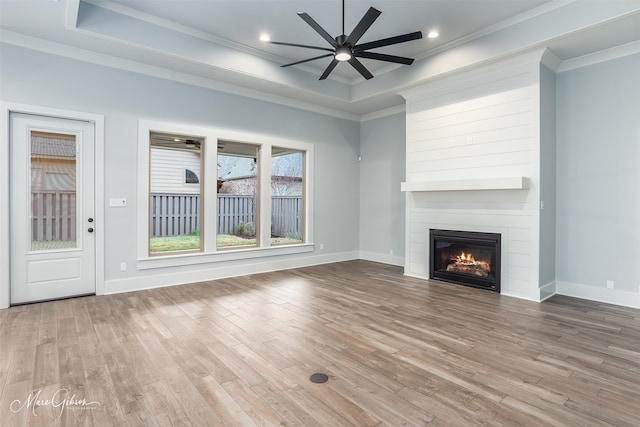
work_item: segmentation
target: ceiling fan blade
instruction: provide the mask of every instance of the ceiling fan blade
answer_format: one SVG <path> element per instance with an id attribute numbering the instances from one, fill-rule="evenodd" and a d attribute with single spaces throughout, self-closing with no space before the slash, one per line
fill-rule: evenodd
<path id="1" fill-rule="evenodd" d="M 359 52 L 354 54 L 355 56 L 363 58 L 383 61 L 397 63 L 407 65 L 411 65 L 414 61 L 414 59 L 405 57 L 391 55 L 379 53 L 371 52 Z"/>
<path id="2" fill-rule="evenodd" d="M 380 11 L 372 7 L 370 7 L 363 17 L 356 26 L 351 33 L 346 39 L 345 44 L 355 45 L 362 36 L 369 28 L 375 21 L 381 13 Z"/>
<path id="3" fill-rule="evenodd" d="M 354 52 L 361 52 L 365 50 L 373 49 L 386 46 L 402 43 L 423 38 L 422 37 L 422 31 L 416 31 L 418 32 L 409 33 L 402 35 L 391 37 L 370 42 L 354 46 Z"/>
<path id="4" fill-rule="evenodd" d="M 271 41 L 266 42 L 269 43 L 277 45 L 290 46 L 304 48 L 314 49 L 318 50 L 322 50 L 330 52 L 334 52 L 334 49 L 322 47 L 306 45 L 291 43 L 283 42 Z"/>
<path id="5" fill-rule="evenodd" d="M 329 53 L 329 54 L 322 55 L 315 57 L 287 64 L 283 65 L 280 66 L 282 67 L 288 67 L 290 66 L 299 64 L 315 60 L 322 58 L 333 56 L 333 53 Z"/>
<path id="6" fill-rule="evenodd" d="M 355 57 L 351 57 L 348 61 L 364 78 L 368 80 L 374 77 L 373 76 L 367 69 L 366 69 L 362 63 L 358 61 Z"/>
<path id="7" fill-rule="evenodd" d="M 334 59 L 325 70 L 319 79 L 320 80 L 325 80 L 337 65 L 339 61 L 335 59 Z"/>
<path id="8" fill-rule="evenodd" d="M 337 41 L 312 18 L 308 14 L 303 12 L 299 12 L 298 15 L 319 34 L 328 42 L 335 48 L 337 45 Z"/>

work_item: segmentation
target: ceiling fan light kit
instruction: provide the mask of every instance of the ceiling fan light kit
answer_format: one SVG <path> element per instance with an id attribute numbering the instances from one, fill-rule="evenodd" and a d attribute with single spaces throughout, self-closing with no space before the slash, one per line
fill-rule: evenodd
<path id="1" fill-rule="evenodd" d="M 357 58 L 363 58 L 408 65 L 412 64 L 415 59 L 374 52 L 369 52 L 369 50 L 415 40 L 422 38 L 422 32 L 418 31 L 361 44 L 357 44 L 360 39 L 380 15 L 380 11 L 371 6 L 348 36 L 344 34 L 345 9 L 343 0 L 342 5 L 342 34 L 334 38 L 306 13 L 302 12 L 298 13 L 300 17 L 331 45 L 332 48 L 273 41 L 266 41 L 272 44 L 305 48 L 331 52 L 322 55 L 283 65 L 280 67 L 287 67 L 323 58 L 334 57 L 320 77 L 320 81 L 326 79 L 339 62 L 347 62 L 367 80 L 374 77 Z"/>
<path id="2" fill-rule="evenodd" d="M 347 47 L 343 46 L 344 47 L 337 48 L 334 56 L 336 60 L 341 61 L 347 61 L 352 58 L 352 55 L 350 51 Z"/>

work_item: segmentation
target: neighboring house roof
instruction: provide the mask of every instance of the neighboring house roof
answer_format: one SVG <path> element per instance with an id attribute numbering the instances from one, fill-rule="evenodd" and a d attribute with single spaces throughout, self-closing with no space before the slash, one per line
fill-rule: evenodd
<path id="1" fill-rule="evenodd" d="M 75 140 L 60 138 L 47 137 L 34 135 L 31 139 L 31 153 L 32 157 L 65 160 L 73 160 L 76 156 L 76 145 Z"/>

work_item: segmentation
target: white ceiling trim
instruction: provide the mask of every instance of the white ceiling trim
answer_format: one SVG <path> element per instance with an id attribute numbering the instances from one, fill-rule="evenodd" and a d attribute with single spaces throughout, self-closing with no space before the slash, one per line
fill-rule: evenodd
<path id="1" fill-rule="evenodd" d="M 578 0 L 556 0 L 542 5 L 538 7 L 480 30 L 463 37 L 459 38 L 448 43 L 443 44 L 426 52 L 422 55 L 416 56 L 416 60 L 427 58 L 463 45 L 483 37 L 500 31 L 516 25 L 521 24 L 536 17 L 543 15 L 577 1 Z"/>
<path id="2" fill-rule="evenodd" d="M 360 121 L 361 123 L 364 122 L 381 118 L 405 112 L 406 110 L 405 104 L 391 107 L 378 111 L 362 115 Z"/>
<path id="3" fill-rule="evenodd" d="M 553 49 L 553 45 L 565 37 L 586 30 L 595 29 L 629 16 L 634 16 L 638 11 L 638 4 L 630 2 L 612 3 L 611 7 L 604 8 L 600 5 L 581 1 L 563 2 L 564 7 L 558 7 L 549 12 L 547 26 L 541 24 L 542 15 L 516 26 L 505 27 L 500 31 L 491 32 L 482 37 L 416 62 L 410 67 L 400 69 L 377 80 L 375 85 L 365 84 L 357 84 L 352 87 L 352 102 L 364 100 L 378 93 L 397 93 L 409 87 L 419 86 L 452 73 L 463 71 L 470 68 L 493 62 L 534 50 L 546 48 Z M 572 16 L 576 19 L 567 19 Z"/>
<path id="4" fill-rule="evenodd" d="M 118 43 L 122 45 L 154 53 L 209 69 L 212 75 L 218 73 L 217 78 L 227 81 L 237 79 L 237 75 L 243 75 L 248 80 L 256 79 L 269 84 L 296 90 L 302 93 L 329 98 L 339 102 L 351 102 L 349 85 L 333 80 L 319 81 L 316 73 L 309 73 L 296 69 L 283 69 L 275 62 L 231 48 L 222 45 L 197 36 L 174 30 L 125 15 L 83 1 L 78 15 L 82 18 L 75 31 L 82 32 L 87 35 Z M 169 45 L 162 43 L 167 40 L 173 40 Z"/>
<path id="5" fill-rule="evenodd" d="M 121 4 L 109 1 L 91 0 L 78 0 L 78 2 L 88 3 L 99 8 L 123 15 L 161 27 L 224 46 L 233 49 L 274 61 L 282 60 L 282 58 L 240 43 L 237 43 L 224 38 L 215 36 L 209 33 L 152 15 L 134 9 Z M 72 7 L 70 3 L 68 7 Z"/>
<path id="6" fill-rule="evenodd" d="M 219 45 L 274 62 L 278 64 L 282 64 L 290 61 L 279 56 L 221 37 L 202 31 L 137 10 L 118 3 L 109 1 L 91 0 L 73 0 L 78 3 L 83 2 L 100 8 L 161 27 L 210 42 Z M 293 67 L 315 75 L 317 74 L 317 69 L 301 64 Z M 331 74 L 328 79 L 343 83 L 350 84 L 354 82 L 343 77 Z M 73 8 L 73 4 L 69 4 L 67 8 Z M 78 7 L 76 7 L 76 16 L 78 12 Z"/>
<path id="7" fill-rule="evenodd" d="M 110 0 L 103 3 L 96 0 L 70 0 L 60 9 L 65 11 L 65 27 L 71 32 L 84 35 L 67 37 L 75 46 L 5 30 L 0 33 L 4 42 L 75 59 L 256 99 L 350 120 L 360 121 L 391 114 L 403 105 L 399 92 L 429 83 L 448 75 L 542 48 L 549 48 L 556 53 L 567 53 L 566 47 L 604 26 L 609 28 L 599 33 L 610 34 L 618 28 L 614 24 L 618 19 L 629 34 L 629 20 L 640 16 L 638 0 L 613 2 L 607 4 L 576 0 L 557 0 L 459 39 L 429 53 L 410 67 L 386 66 L 373 82 L 355 79 L 348 84 L 333 80 L 318 82 L 316 73 L 290 67 L 285 71 L 272 59 L 277 57 L 260 50 L 123 6 Z M 635 38 L 633 43 L 601 53 L 591 54 L 562 63 L 558 69 L 562 71 L 638 51 Z M 615 40 L 619 43 L 633 39 L 622 37 Z M 604 43 L 596 46 L 608 47 L 613 45 Z"/>
<path id="8" fill-rule="evenodd" d="M 562 63 L 558 68 L 557 72 L 560 73 L 588 66 L 631 55 L 640 53 L 640 40 L 623 45 L 579 57 L 564 61 Z"/>
<path id="9" fill-rule="evenodd" d="M 68 29 L 72 29 L 76 28 L 77 24 L 78 13 L 80 4 L 80 0 L 68 0 L 67 3 L 65 18 L 65 27 Z"/>
<path id="10" fill-rule="evenodd" d="M 283 96 L 276 95 L 248 88 L 173 70 L 167 68 L 156 66 L 82 49 L 5 30 L 0 28 L 0 40 L 5 43 L 67 58 L 154 77 L 250 98 L 338 118 L 358 122 L 361 116 L 342 110 L 324 107 L 310 102 L 306 102 Z"/>

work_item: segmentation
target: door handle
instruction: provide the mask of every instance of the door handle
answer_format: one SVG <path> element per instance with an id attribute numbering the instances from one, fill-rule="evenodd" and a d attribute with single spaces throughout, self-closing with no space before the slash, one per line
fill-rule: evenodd
<path id="1" fill-rule="evenodd" d="M 95 230 L 94 229 L 90 227 L 91 228 L 89 228 L 86 230 L 91 233 Z"/>

